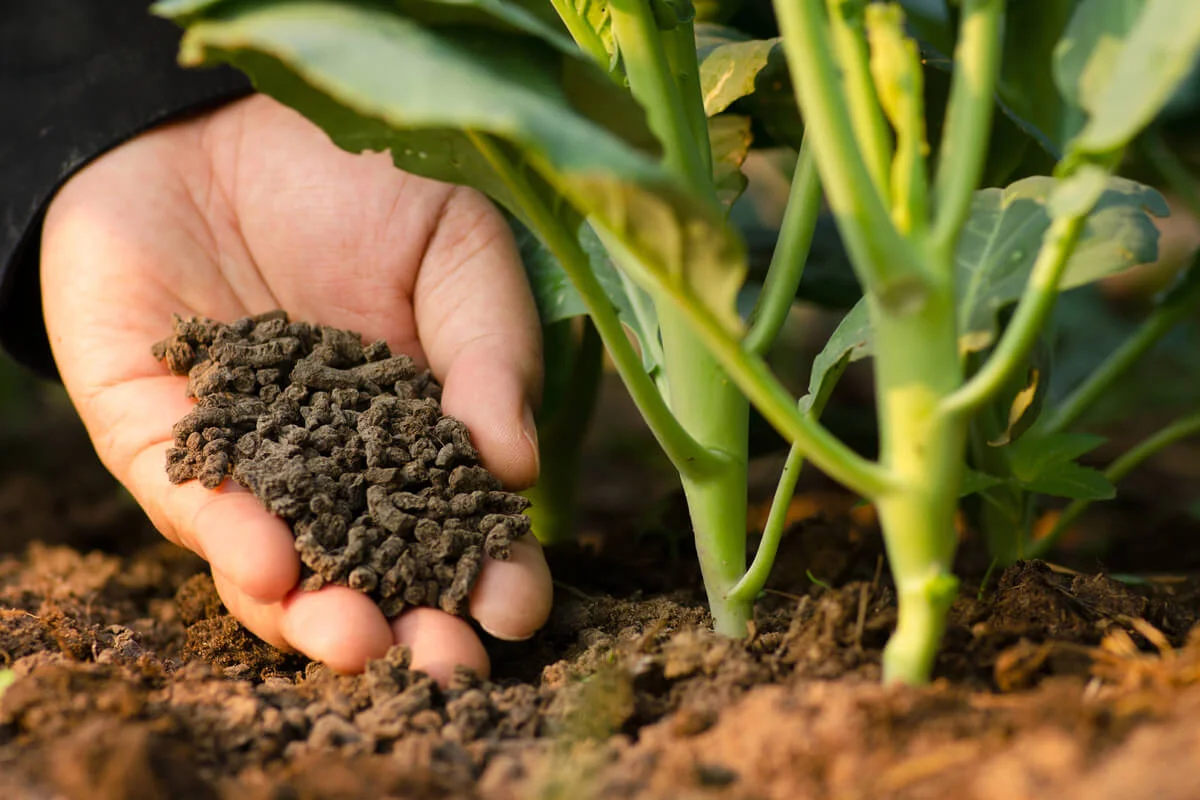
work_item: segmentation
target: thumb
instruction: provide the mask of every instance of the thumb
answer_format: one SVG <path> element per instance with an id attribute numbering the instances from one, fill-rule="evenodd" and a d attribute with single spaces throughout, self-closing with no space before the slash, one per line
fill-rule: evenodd
<path id="1" fill-rule="evenodd" d="M 461 420 L 467 426 L 484 465 L 512 489 L 527 487 L 536 482 L 539 466 L 534 411 L 540 401 L 543 369 L 541 330 L 534 301 L 514 240 L 506 222 L 489 200 L 470 189 L 458 188 L 449 195 L 423 260 L 414 295 L 415 316 L 422 345 L 432 370 L 442 383 L 444 412 Z"/>

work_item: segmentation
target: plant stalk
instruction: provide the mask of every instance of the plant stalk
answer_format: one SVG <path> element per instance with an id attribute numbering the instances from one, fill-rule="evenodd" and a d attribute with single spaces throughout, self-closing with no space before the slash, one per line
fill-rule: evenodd
<path id="1" fill-rule="evenodd" d="M 787 455 L 755 556 L 745 574 L 729 593 L 731 597 L 742 598 L 753 601 L 765 587 L 786 527 L 788 512 L 805 458 L 804 449 L 794 443 Z M 822 395 L 814 398 L 806 414 L 815 421 L 819 418 L 838 381 L 848 365 L 848 361 L 844 361 L 827 377 Z"/>
<path id="2" fill-rule="evenodd" d="M 606 294 L 592 270 L 589 258 L 580 245 L 578 240 L 540 198 L 496 142 L 485 134 L 467 132 L 468 137 L 496 172 L 518 203 L 523 220 L 557 258 L 579 293 L 604 344 L 633 401 L 666 455 L 681 474 L 699 474 L 718 469 L 720 459 L 698 443 L 673 415 L 645 370 Z"/>
<path id="3" fill-rule="evenodd" d="M 862 153 L 867 170 L 880 197 L 886 198 L 890 196 L 889 180 L 892 146 L 892 138 L 883 114 L 868 65 L 868 52 L 863 21 L 863 9 L 846 0 L 827 0 L 834 55 L 842 75 L 851 123 L 859 149 Z"/>
<path id="4" fill-rule="evenodd" d="M 854 86 L 844 86 L 837 73 L 821 0 L 775 0 L 774 6 L 781 31 L 790 74 L 797 93 L 821 175 L 821 181 L 863 288 L 881 297 L 886 304 L 905 304 L 919 297 L 929 276 L 923 260 L 912 244 L 898 233 L 884 200 L 875 187 L 863 157 L 858 150 L 844 92 L 855 91 Z"/>
<path id="5" fill-rule="evenodd" d="M 686 182 L 697 193 L 716 204 L 711 167 L 707 167 L 700 153 L 684 99 L 667 55 L 663 40 L 647 0 L 610 0 L 609 9 L 614 33 L 622 53 L 631 91 L 645 110 L 649 124 L 665 149 L 665 164 Z M 697 67 L 696 88 L 699 92 Z"/>
<path id="6" fill-rule="evenodd" d="M 985 166 L 995 101 L 993 95 L 999 70 L 1003 33 L 1004 0 L 964 0 L 945 126 L 937 158 L 938 162 L 934 186 L 935 209 L 932 236 L 939 263 L 948 270 L 953 268 L 953 255 L 961 229 L 970 212 L 972 197 L 979 185 Z"/>
<path id="7" fill-rule="evenodd" d="M 663 302 L 658 308 L 672 411 L 697 442 L 722 456 L 722 469 L 697 477 L 681 475 L 694 532 L 697 553 L 714 622 L 714 631 L 731 637 L 744 638 L 752 614 L 754 597 L 744 598 L 730 592 L 745 573 L 749 426 L 749 402 L 717 361 L 704 348 L 677 309 Z"/>
<path id="8" fill-rule="evenodd" d="M 703 168 L 711 183 L 713 172 L 712 149 L 700 81 L 700 68 L 696 46 L 694 23 L 689 21 L 678 26 L 675 30 L 663 33 L 663 39 L 669 62 L 672 66 L 697 153 L 701 160 Z"/>
<path id="9" fill-rule="evenodd" d="M 745 338 L 744 345 L 748 351 L 761 356 L 766 355 L 776 340 L 793 305 L 808 257 L 820 209 L 821 197 L 821 185 L 812 150 L 806 135 L 802 142 L 793 176 L 788 200 L 780 230 L 761 294 L 750 317 L 750 329 Z"/>
<path id="10" fill-rule="evenodd" d="M 745 572 L 749 403 L 712 353 L 705 348 L 679 308 L 669 297 L 655 297 L 671 411 L 680 424 L 721 466 L 703 474 L 680 471 L 691 518 L 698 555 L 716 632 L 738 638 L 746 636 L 754 602 L 728 598 L 728 593 Z M 679 42 L 679 29 L 661 34 L 646 0 L 611 0 L 609 7 L 615 34 L 624 59 L 631 90 L 646 110 L 651 126 L 664 145 L 666 165 L 700 196 L 717 205 L 710 160 L 700 155 L 709 148 L 694 50 L 694 38 Z M 672 42 L 675 61 L 680 70 L 677 74 L 668 56 L 668 42 Z M 690 60 L 680 52 L 685 44 L 693 50 Z"/>
<path id="11" fill-rule="evenodd" d="M 962 476 L 967 426 L 964 417 L 942 413 L 942 400 L 961 384 L 963 369 L 957 346 L 954 294 L 948 287 L 932 292 L 925 307 L 914 313 L 892 314 L 872 303 L 877 352 L 875 360 L 876 394 L 880 426 L 881 464 L 894 475 L 900 486 L 874 498 L 898 594 L 898 625 L 883 654 L 885 682 L 927 683 L 944 630 L 945 618 L 958 586 L 951 567 L 957 546 L 954 519 Z"/>

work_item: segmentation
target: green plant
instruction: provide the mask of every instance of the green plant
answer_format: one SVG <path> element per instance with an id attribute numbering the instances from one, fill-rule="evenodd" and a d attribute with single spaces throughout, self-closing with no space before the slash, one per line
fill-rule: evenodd
<path id="1" fill-rule="evenodd" d="M 805 459 L 877 506 L 899 599 L 898 626 L 884 654 L 885 680 L 927 681 L 956 585 L 954 516 L 960 497 L 1001 479 L 965 467 L 973 420 L 1000 407 L 1014 442 L 1027 424 L 1030 365 L 1059 293 L 1155 257 L 1157 237 L 1150 215 L 1167 213 L 1157 192 L 1113 175 L 1127 146 L 1166 104 L 1200 52 L 1200 7 L 1191 0 L 1085 0 L 868 3 L 863 0 L 775 0 L 780 36 L 758 41 L 731 28 L 697 21 L 689 0 L 162 0 L 155 8 L 186 27 L 180 59 L 190 65 L 227 62 L 251 75 L 259 89 L 306 114 L 347 150 L 390 150 L 397 167 L 480 188 L 508 210 L 525 240 L 531 277 L 547 326 L 585 313 L 654 435 L 678 471 L 688 500 L 702 570 L 717 631 L 742 636 L 779 544 L 784 509 Z M 764 361 L 796 296 L 823 196 L 835 217 L 863 295 L 815 362 L 808 393 L 797 402 Z M 739 166 L 761 132 L 800 151 L 783 227 L 755 309 L 745 320 L 735 310 L 747 273 L 745 249 L 726 212 L 746 184 Z M 792 444 L 771 520 L 751 566 L 745 563 L 747 424 L 750 403 Z M 877 460 L 851 450 L 818 420 L 848 362 L 873 355 L 880 447 Z M 559 331 L 553 352 L 589 346 Z M 575 438 L 586 413 L 562 424 Z M 1054 465 L 1068 471 L 1076 445 Z"/>

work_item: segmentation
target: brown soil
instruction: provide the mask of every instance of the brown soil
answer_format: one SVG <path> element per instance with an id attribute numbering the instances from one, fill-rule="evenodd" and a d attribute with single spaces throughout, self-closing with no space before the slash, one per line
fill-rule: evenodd
<path id="1" fill-rule="evenodd" d="M 11 798 L 708 798 L 1200 798 L 1200 773 L 1189 766 L 1200 754 L 1200 634 L 1193 634 L 1200 581 L 1173 575 L 1134 585 L 1038 563 L 1021 564 L 994 578 L 982 595 L 967 585 L 954 609 L 935 684 L 925 689 L 879 687 L 879 653 L 894 620 L 893 596 L 870 515 L 813 486 L 802 496 L 772 586 L 758 608 L 754 636 L 738 643 L 710 634 L 691 555 L 683 538 L 631 535 L 644 508 L 590 520 L 585 545 L 550 554 L 559 589 L 552 620 L 530 643 L 494 644 L 491 682 L 464 673 L 446 690 L 406 668 L 406 653 L 398 648 L 359 677 L 343 677 L 260 644 L 224 612 L 198 560 L 162 542 L 102 477 L 76 426 L 61 425 L 34 432 L 42 452 L 63 454 L 31 465 L 29 438 L 0 439 L 0 519 L 13 554 L 0 557 L 0 669 L 11 667 L 17 679 L 0 697 L 0 797 Z"/>

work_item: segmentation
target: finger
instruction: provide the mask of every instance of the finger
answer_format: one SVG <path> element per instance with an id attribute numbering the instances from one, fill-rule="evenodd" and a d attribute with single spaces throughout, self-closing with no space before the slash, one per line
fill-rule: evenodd
<path id="1" fill-rule="evenodd" d="M 327 585 L 314 592 L 295 591 L 282 604 L 283 613 L 279 623 L 279 630 L 285 640 L 311 659 L 323 662 L 337 673 L 361 673 L 367 661 L 384 657 L 393 642 L 392 630 L 382 612 L 368 596 L 344 586 Z"/>
<path id="2" fill-rule="evenodd" d="M 496 638 L 509 641 L 520 641 L 532 637 L 545 623 L 549 616 L 552 604 L 553 588 L 550 572 L 541 547 L 535 538 L 530 534 L 512 544 L 510 560 L 502 561 L 488 558 L 471 594 L 469 606 L 471 615 L 485 631 Z"/>
<path id="3" fill-rule="evenodd" d="M 178 485 L 171 484 L 165 472 L 166 451 L 172 444 L 164 442 L 147 448 L 134 459 L 126 478 L 128 488 L 159 530 L 167 537 L 198 554 L 236 586 L 239 591 L 261 602 L 280 602 L 298 581 L 300 564 L 293 537 L 286 523 L 265 510 L 258 499 L 241 487 L 228 480 L 217 490 L 209 490 L 194 481 Z"/>
<path id="4" fill-rule="evenodd" d="M 451 194 L 428 247 L 413 295 L 419 334 L 431 367 L 443 384 L 443 409 L 466 423 L 484 464 L 512 489 L 530 486 L 536 481 L 539 466 L 533 410 L 540 398 L 542 374 L 541 338 L 537 312 L 512 236 L 503 219 L 486 198 L 466 189 Z"/>
<path id="5" fill-rule="evenodd" d="M 214 569 L 212 576 L 218 594 L 229 613 L 253 634 L 268 644 L 280 650 L 288 651 L 293 649 L 281 632 L 280 623 L 283 613 L 281 605 L 277 603 L 264 603 L 245 594 L 231 581 Z"/>
<path id="6" fill-rule="evenodd" d="M 405 612 L 391 622 L 391 630 L 396 644 L 403 644 L 410 648 L 412 655 L 411 668 L 428 674 L 444 687 L 449 684 L 457 666 L 465 666 L 484 679 L 490 675 L 490 660 L 482 644 L 468 623 L 462 619 L 433 608 L 414 608 Z"/>

